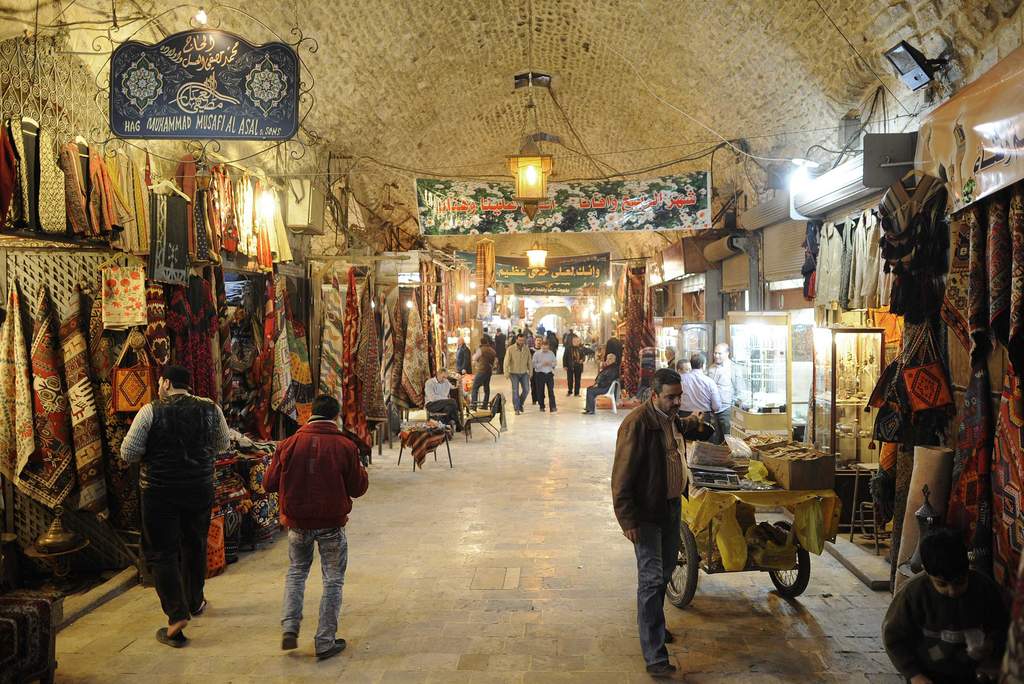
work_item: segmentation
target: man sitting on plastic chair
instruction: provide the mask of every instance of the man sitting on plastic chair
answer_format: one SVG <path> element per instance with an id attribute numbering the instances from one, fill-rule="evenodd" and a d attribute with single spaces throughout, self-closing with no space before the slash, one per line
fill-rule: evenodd
<path id="1" fill-rule="evenodd" d="M 424 389 L 425 397 L 425 408 L 429 418 L 435 418 L 449 425 L 454 425 L 457 431 L 462 431 L 462 420 L 458 401 L 450 397 L 452 386 L 448 378 L 446 370 L 439 368 L 434 376 L 426 381 Z"/>
<path id="2" fill-rule="evenodd" d="M 611 386 L 619 377 L 619 365 L 616 357 L 614 353 L 608 353 L 605 359 L 605 363 L 595 380 L 594 384 L 586 389 L 585 409 L 582 414 L 595 414 L 596 402 L 597 397 L 608 393 Z"/>

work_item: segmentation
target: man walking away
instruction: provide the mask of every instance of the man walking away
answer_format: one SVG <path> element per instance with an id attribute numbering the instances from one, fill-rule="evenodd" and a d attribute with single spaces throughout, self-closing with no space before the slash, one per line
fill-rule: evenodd
<path id="1" fill-rule="evenodd" d="M 583 414 L 594 414 L 596 409 L 596 399 L 597 397 L 608 393 L 612 383 L 619 379 L 619 366 L 614 354 L 607 354 L 604 366 L 599 373 L 593 385 L 587 388 L 586 392 L 585 407 Z"/>
<path id="2" fill-rule="evenodd" d="M 456 358 L 456 371 L 461 375 L 470 374 L 472 370 L 471 352 L 464 338 L 459 337 Z"/>
<path id="3" fill-rule="evenodd" d="M 473 357 L 473 366 L 474 376 L 471 393 L 471 403 L 472 409 L 476 410 L 479 389 L 483 387 L 484 393 L 483 407 L 489 406 L 490 392 L 490 383 L 496 356 L 490 337 L 485 335 L 481 339 L 480 346 Z"/>
<path id="4" fill-rule="evenodd" d="M 516 415 L 520 415 L 523 411 L 531 376 L 533 371 L 530 351 L 526 345 L 525 335 L 518 334 L 513 345 L 506 352 L 505 364 L 512 384 L 512 401 Z"/>
<path id="5" fill-rule="evenodd" d="M 505 333 L 500 329 L 494 338 L 496 358 L 496 372 L 500 375 L 504 373 L 504 361 L 506 350 L 507 339 Z"/>
<path id="6" fill-rule="evenodd" d="M 286 576 L 282 625 L 282 650 L 296 649 L 302 615 L 305 585 L 312 562 L 314 542 L 319 548 L 323 584 L 318 627 L 314 640 L 316 657 L 321 660 L 337 655 L 346 648 L 346 640 L 336 638 L 348 552 L 345 526 L 352 507 L 352 499 L 363 495 L 368 489 L 368 475 L 360 462 L 356 445 L 342 433 L 337 423 L 340 408 L 337 400 L 327 395 L 320 395 L 314 400 L 311 419 L 293 435 L 279 445 L 265 475 L 264 486 L 267 492 L 279 492 L 280 521 L 288 530 L 290 566 Z"/>
<path id="7" fill-rule="evenodd" d="M 444 423 L 455 426 L 457 431 L 462 432 L 462 423 L 458 401 L 451 398 L 450 393 L 453 388 L 447 376 L 447 370 L 439 368 L 434 376 L 426 381 L 424 390 L 425 400 L 425 407 L 428 413 L 445 414 Z"/>
<path id="8" fill-rule="evenodd" d="M 739 379 L 736 367 L 730 358 L 730 349 L 728 344 L 720 343 L 714 349 L 714 357 L 715 363 L 709 368 L 708 375 L 718 386 L 723 409 L 715 414 L 718 429 L 716 436 L 721 435 L 722 439 L 731 432 L 731 410 L 738 391 Z"/>
<path id="9" fill-rule="evenodd" d="M 545 410 L 545 401 L 544 392 L 547 391 L 551 413 L 557 412 L 554 389 L 554 373 L 556 365 L 555 355 L 549 349 L 546 340 L 541 342 L 541 349 L 535 353 L 532 360 L 533 368 L 533 376 L 541 412 Z"/>
<path id="10" fill-rule="evenodd" d="M 189 391 L 191 378 L 188 369 L 173 365 L 165 367 L 158 384 L 158 399 L 143 407 L 137 414 L 121 446 L 121 458 L 128 463 L 141 462 L 140 476 L 143 550 L 164 612 L 168 618 L 168 627 L 157 630 L 157 641 L 176 648 L 184 647 L 188 641 L 183 631 L 191 616 L 201 615 L 206 606 L 204 588 L 207 565 L 207 540 L 214 497 L 213 472 L 216 455 L 229 447 L 230 440 L 224 416 L 220 408 L 210 400 L 193 396 Z"/>
<path id="11" fill-rule="evenodd" d="M 670 677 L 677 669 L 669 661 L 665 644 L 675 640 L 665 626 L 664 603 L 666 588 L 676 564 L 680 542 L 681 496 L 686 489 L 688 473 L 683 456 L 686 436 L 701 429 L 702 416 L 697 413 L 681 419 L 678 412 L 682 391 L 680 375 L 669 369 L 660 369 L 653 376 L 651 398 L 631 412 L 623 421 L 618 431 L 611 483 L 615 514 L 625 537 L 633 543 L 638 569 L 637 618 L 641 646 L 648 673 L 655 677 Z"/>
<path id="12" fill-rule="evenodd" d="M 577 335 L 573 334 L 568 345 L 563 352 L 563 365 L 566 369 L 568 388 L 567 396 L 574 395 L 579 397 L 583 367 L 586 354 L 586 350 L 582 345 L 582 339 Z"/>

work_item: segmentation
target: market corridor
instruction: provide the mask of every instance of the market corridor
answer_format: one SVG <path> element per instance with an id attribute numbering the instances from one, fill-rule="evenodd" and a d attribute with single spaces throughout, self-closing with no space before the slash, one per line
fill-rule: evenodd
<path id="1" fill-rule="evenodd" d="M 189 625 L 190 646 L 171 651 L 152 637 L 165 621 L 153 589 L 135 587 L 58 634 L 58 681 L 162 681 L 246 682 L 250 681 L 441 682 L 647 682 L 635 627 L 635 567 L 632 551 L 618 530 L 609 503 L 609 477 L 616 426 L 624 413 L 580 417 L 580 399 L 566 401 L 560 392 L 560 413 L 513 416 L 498 444 L 480 431 L 468 445 L 461 437 L 452 443 L 455 470 L 429 459 L 422 471 L 412 472 L 407 454 L 397 469 L 397 448 L 374 458 L 368 495 L 358 500 L 348 528 L 350 557 L 339 633 L 350 645 L 342 656 L 319 664 L 311 655 L 320 585 L 316 562 L 306 596 L 306 618 L 298 651 L 280 652 L 279 611 L 288 550 L 281 535 L 271 547 L 248 555 L 207 583 L 208 612 Z M 668 625 L 678 638 L 669 650 L 687 682 L 899 682 L 880 647 L 879 625 L 889 597 L 869 591 L 828 555 L 813 558 L 811 588 L 793 605 L 773 595 L 767 575 L 702 576 L 695 601 L 685 612 L 667 606 Z M 496 378 L 495 388 L 507 393 L 507 380 Z"/>

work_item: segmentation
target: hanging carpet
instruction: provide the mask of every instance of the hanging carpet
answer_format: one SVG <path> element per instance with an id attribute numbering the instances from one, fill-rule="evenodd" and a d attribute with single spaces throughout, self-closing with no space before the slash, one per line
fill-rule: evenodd
<path id="1" fill-rule="evenodd" d="M 971 350 L 970 331 L 967 316 L 969 310 L 970 250 L 971 243 L 970 238 L 971 223 L 962 219 L 951 222 L 952 240 L 949 271 L 947 275 L 945 292 L 941 311 L 941 315 L 949 330 L 966 350 Z M 886 342 L 890 341 L 887 335 Z"/>
<path id="2" fill-rule="evenodd" d="M 14 481 L 24 468 L 35 451 L 35 430 L 32 409 L 32 387 L 31 368 L 21 311 L 21 297 L 16 281 L 12 278 L 8 284 L 8 297 L 7 314 L 0 331 L 0 474 Z"/>
<path id="3" fill-rule="evenodd" d="M 287 341 L 287 346 L 289 354 L 291 385 L 290 393 L 295 403 L 296 418 L 300 425 L 305 424 L 311 415 L 315 389 L 312 379 L 309 357 L 309 353 L 305 329 L 301 321 L 297 319 L 290 305 L 290 300 L 286 297 L 285 310 Z"/>
<path id="4" fill-rule="evenodd" d="M 276 320 L 273 350 L 273 378 L 270 405 L 272 409 L 294 420 L 297 418 L 291 375 L 291 364 L 285 314 L 285 301 L 287 297 L 286 282 L 286 276 L 279 276 L 276 285 L 274 297 L 274 320 Z"/>
<path id="5" fill-rule="evenodd" d="M 16 482 L 20 490 L 50 508 L 63 503 L 74 487 L 75 479 L 70 418 L 66 389 L 62 377 L 62 363 L 57 347 L 58 343 L 54 321 L 54 309 L 48 288 L 44 284 L 39 291 L 33 311 L 33 333 L 30 353 L 33 381 L 33 405 L 35 425 L 36 450 Z"/>
<path id="6" fill-rule="evenodd" d="M 380 378 L 385 405 L 390 404 L 392 400 L 393 384 L 393 377 L 395 366 L 395 346 L 394 331 L 392 323 L 392 311 L 397 301 L 398 288 L 392 288 L 384 297 L 381 309 L 382 331 L 382 356 Z"/>
<path id="7" fill-rule="evenodd" d="M 361 313 L 360 311 L 358 350 L 356 360 L 356 373 L 359 377 L 362 390 L 361 397 L 362 409 L 367 420 L 380 422 L 386 419 L 386 413 L 381 386 L 377 381 L 380 371 L 380 341 L 373 307 L 371 307 L 371 295 L 369 281 L 366 286 L 362 289 L 360 300 Z M 365 444 L 373 444 L 368 439 Z"/>
<path id="8" fill-rule="evenodd" d="M 993 520 L 993 575 L 998 583 L 1008 589 L 1012 588 L 1024 543 L 1024 460 L 1024 393 L 1019 375 L 1011 365 L 1006 372 L 997 421 L 992 462 Z"/>
<path id="9" fill-rule="evenodd" d="M 109 516 L 103 459 L 102 428 L 97 411 L 97 407 L 89 372 L 88 349 L 81 325 L 80 308 L 76 301 L 72 314 L 60 325 L 60 339 L 67 385 L 76 471 L 78 478 L 78 508 L 94 513 L 101 519 L 106 520 Z"/>
<path id="10" fill-rule="evenodd" d="M 261 439 L 268 440 L 272 435 L 271 398 L 275 381 L 275 362 L 276 318 L 275 307 L 276 293 L 273 277 L 268 275 L 266 287 L 264 313 L 262 346 L 253 367 L 253 376 L 256 380 L 257 394 L 255 413 L 257 431 Z"/>
<path id="11" fill-rule="evenodd" d="M 643 333 L 646 323 L 644 312 L 645 284 L 645 267 L 627 268 L 626 275 L 627 279 L 625 297 L 625 319 L 626 325 L 624 338 L 625 342 L 621 366 L 622 386 L 628 396 L 636 396 L 640 382 L 640 350 L 643 345 Z"/>
<path id="12" fill-rule="evenodd" d="M 344 303 L 337 278 L 332 278 L 332 283 L 321 285 L 323 314 L 322 318 L 319 392 L 333 397 L 342 402 L 343 353 L 345 348 L 343 319 L 345 314 Z"/>
<path id="13" fill-rule="evenodd" d="M 150 354 L 155 364 L 155 371 L 159 374 L 170 361 L 170 340 L 166 320 L 166 304 L 163 286 L 151 281 L 146 284 L 145 294 L 146 302 L 146 337 Z"/>
<path id="14" fill-rule="evenodd" d="M 423 330 L 420 312 L 415 304 L 414 297 L 412 307 L 408 309 L 404 357 L 402 371 L 402 389 L 409 408 L 422 408 L 424 403 L 424 386 L 430 375 L 428 356 L 427 340 Z"/>
<path id="15" fill-rule="evenodd" d="M 1011 271 L 1007 338 L 1005 344 L 1010 353 L 1010 357 L 1016 368 L 1024 370 L 1024 184 L 1018 183 L 1011 189 L 1009 217 L 1009 228 L 1011 235 Z"/>
<path id="16" fill-rule="evenodd" d="M 405 306 L 406 299 L 402 296 L 401 288 L 395 287 L 388 297 L 391 303 L 386 302 L 391 315 L 394 346 L 392 378 L 392 396 L 395 403 L 403 407 L 409 407 L 409 402 L 402 389 L 404 361 L 406 345 L 406 319 L 408 310 Z"/>
<path id="17" fill-rule="evenodd" d="M 342 365 L 343 390 L 342 415 L 344 427 L 355 435 L 365 444 L 370 444 L 368 427 L 363 396 L 365 389 L 364 378 L 359 372 L 360 335 L 362 331 L 360 327 L 360 290 L 366 290 L 357 284 L 354 266 L 350 267 L 347 276 L 348 282 L 346 294 L 344 320 L 344 349 Z"/>

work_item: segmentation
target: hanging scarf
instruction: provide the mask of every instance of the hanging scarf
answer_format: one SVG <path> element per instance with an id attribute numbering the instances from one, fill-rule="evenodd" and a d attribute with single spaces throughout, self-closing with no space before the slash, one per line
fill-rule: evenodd
<path id="1" fill-rule="evenodd" d="M 262 347 L 254 365 L 253 374 L 257 380 L 256 384 L 258 393 L 255 410 L 257 432 L 262 440 L 268 440 L 272 437 L 271 398 L 275 381 L 275 341 L 277 335 L 275 305 L 276 293 L 273 276 L 268 276 L 265 297 Z"/>
<path id="2" fill-rule="evenodd" d="M 1020 557 L 1020 550 L 1024 544 L 1024 475 L 1024 395 L 1020 376 L 1011 365 L 1006 371 L 997 421 L 992 462 L 993 520 L 993 575 L 997 582 L 1008 589 L 1012 587 Z"/>
<path id="3" fill-rule="evenodd" d="M 370 444 L 363 395 L 365 389 L 362 377 L 359 372 L 360 314 L 360 296 L 354 267 L 350 267 L 347 274 L 348 282 L 345 303 L 343 330 L 344 347 L 342 365 L 343 390 L 342 414 L 344 427 L 355 435 L 366 444 Z"/>
<path id="4" fill-rule="evenodd" d="M 393 377 L 395 366 L 395 345 L 392 310 L 397 299 L 397 286 L 388 291 L 382 299 L 381 313 L 382 327 L 382 357 L 380 379 L 384 401 L 386 405 L 390 405 L 392 401 L 393 387 Z"/>
<path id="5" fill-rule="evenodd" d="M 361 309 L 359 323 L 360 327 L 356 365 L 356 373 L 360 379 L 361 389 L 361 406 L 367 420 L 379 422 L 384 421 L 386 414 L 381 387 L 377 381 L 380 371 L 380 343 L 374 311 L 371 305 L 370 280 L 361 293 L 360 302 Z M 366 439 L 365 444 L 372 444 L 372 439 Z"/>
<path id="6" fill-rule="evenodd" d="M 35 451 L 35 431 L 32 409 L 32 383 L 29 359 L 22 321 L 20 292 L 16 281 L 13 277 L 8 284 L 8 296 L 7 315 L 0 330 L 0 473 L 12 481 L 16 480 Z"/>
<path id="7" fill-rule="evenodd" d="M 70 419 L 66 388 L 62 380 L 62 363 L 57 347 L 57 339 L 54 321 L 54 309 L 47 285 L 41 285 L 33 312 L 33 333 L 30 355 L 33 379 L 33 408 L 35 424 L 36 450 L 16 483 L 21 490 L 46 506 L 52 507 L 62 504 L 74 487 L 75 481 Z"/>
<path id="8" fill-rule="evenodd" d="M 990 386 L 986 364 L 981 364 L 973 370 L 965 395 L 961 422 L 958 428 L 951 494 L 946 517 L 948 525 L 962 531 L 968 544 L 972 569 L 992 575 L 992 494 L 991 481 L 993 426 Z"/>
<path id="9" fill-rule="evenodd" d="M 427 343 L 421 321 L 421 316 L 413 298 L 414 305 L 408 311 L 406 331 L 405 349 L 402 372 L 402 388 L 404 396 L 408 403 L 408 408 L 421 408 L 424 404 L 424 390 L 425 384 L 430 375 L 428 364 Z"/>
<path id="10" fill-rule="evenodd" d="M 168 332 L 166 320 L 166 303 L 163 286 L 148 280 L 145 291 L 146 307 L 146 337 L 150 354 L 155 364 L 155 371 L 159 374 L 170 361 L 170 338 Z"/>
<path id="11" fill-rule="evenodd" d="M 342 385 L 345 343 L 343 322 L 345 311 L 339 283 L 336 278 L 332 278 L 332 284 L 323 284 L 321 288 L 323 308 L 321 338 L 320 376 L 319 387 L 320 393 L 329 395 L 343 403 Z"/>
<path id="12" fill-rule="evenodd" d="M 82 329 L 80 315 L 80 293 L 77 289 L 73 312 L 60 326 L 60 339 L 70 407 L 71 427 L 78 484 L 78 509 L 95 513 L 99 519 L 105 520 L 109 517 L 103 458 L 102 430 L 92 385 L 89 375 L 88 348 Z"/>
<path id="13" fill-rule="evenodd" d="M 625 294 L 625 315 L 626 329 L 624 349 L 621 364 L 622 387 L 628 395 L 635 396 L 639 390 L 640 380 L 640 350 L 644 345 L 644 331 L 646 324 L 644 312 L 645 282 L 645 267 L 627 268 L 627 282 Z"/>
<path id="14" fill-rule="evenodd" d="M 91 234 L 95 236 L 102 235 L 106 236 L 112 234 L 116 220 L 116 206 L 108 170 L 102 156 L 98 148 L 92 147 L 89 150 L 89 195 L 90 213 L 94 220 L 92 227 Z"/>

